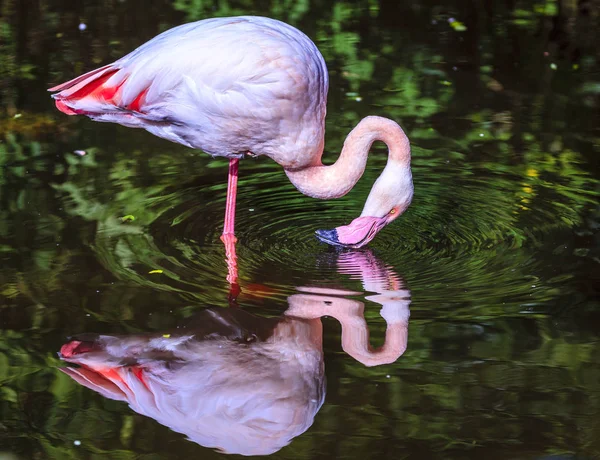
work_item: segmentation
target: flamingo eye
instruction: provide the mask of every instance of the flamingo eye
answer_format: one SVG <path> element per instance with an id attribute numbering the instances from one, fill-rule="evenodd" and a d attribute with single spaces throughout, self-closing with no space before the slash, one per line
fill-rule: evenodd
<path id="1" fill-rule="evenodd" d="M 389 213 L 389 214 L 393 214 L 392 215 L 396 213 L 396 209 L 394 207 Z"/>

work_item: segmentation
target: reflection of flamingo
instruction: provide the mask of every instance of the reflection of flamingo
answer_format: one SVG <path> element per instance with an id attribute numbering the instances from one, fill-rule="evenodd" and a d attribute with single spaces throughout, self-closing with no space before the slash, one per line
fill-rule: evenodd
<path id="1" fill-rule="evenodd" d="M 401 288 L 401 280 L 394 272 L 367 252 L 341 254 L 338 260 L 338 271 L 360 277 L 366 289 L 380 293 L 369 298 L 383 305 L 381 312 L 387 323 L 385 344 L 376 351 L 367 344 L 369 335 L 363 314 L 364 303 L 340 296 L 361 294 L 353 291 L 309 288 L 299 290 L 312 292 L 292 295 L 289 299 L 289 308 L 281 318 L 261 318 L 237 309 L 211 309 L 202 311 L 184 327 L 169 334 L 118 336 L 83 334 L 61 347 L 60 357 L 81 367 L 62 369 L 77 382 L 109 398 L 127 401 L 135 411 L 153 418 L 174 430 L 185 434 L 194 442 L 226 452 L 249 455 L 268 454 L 278 450 L 309 428 L 324 399 L 325 391 L 321 315 L 331 315 L 340 321 L 342 328 L 342 348 L 363 364 L 370 366 L 394 362 L 406 349 L 410 292 Z"/>
<path id="2" fill-rule="evenodd" d="M 324 60 L 314 43 L 300 31 L 282 22 L 261 17 L 237 17 L 205 20 L 177 27 L 163 33 L 119 60 L 53 88 L 57 108 L 68 115 L 83 114 L 97 121 L 114 122 L 131 127 L 140 127 L 160 137 L 230 159 L 225 225 L 222 238 L 226 245 L 230 269 L 230 281 L 236 277 L 234 225 L 238 162 L 244 155 L 266 155 L 281 165 L 291 181 L 302 193 L 320 199 L 336 198 L 345 195 L 363 174 L 370 145 L 379 139 L 390 147 L 387 165 L 373 187 L 360 217 L 345 226 L 316 232 L 320 239 L 330 244 L 357 247 L 367 244 L 382 228 L 400 215 L 410 204 L 413 192 L 409 141 L 401 128 L 391 120 L 373 116 L 363 119 L 348 136 L 337 163 L 329 166 L 322 165 L 328 75 Z"/>
<path id="3" fill-rule="evenodd" d="M 191 324 L 170 334 L 118 336 L 92 336 L 88 334 L 77 337 L 62 347 L 60 357 L 81 367 L 61 369 L 79 383 L 109 398 L 128 402 L 132 409 L 155 420 L 201 445 L 218 449 L 223 452 L 247 455 L 267 455 L 277 451 L 310 427 L 324 399 L 325 385 L 322 345 L 322 327 L 319 320 L 304 320 L 287 317 L 274 319 L 257 317 L 238 309 L 209 309 L 199 313 Z"/>
<path id="4" fill-rule="evenodd" d="M 350 275 L 351 278 L 361 280 L 365 290 L 376 293 L 365 298 L 383 306 L 380 312 L 387 325 L 384 344 L 378 349 L 373 349 L 369 343 L 369 333 L 364 316 L 364 303 L 338 296 L 359 294 L 344 290 L 307 287 L 297 288 L 304 293 L 294 295 L 288 298 L 290 307 L 285 314 L 305 318 L 318 318 L 326 315 L 336 318 L 342 325 L 342 347 L 344 351 L 366 366 L 373 366 L 395 362 L 406 350 L 407 343 L 410 296 L 410 291 L 403 286 L 403 282 L 390 266 L 385 265 L 370 252 L 365 250 L 358 252 L 346 252 L 339 255 L 337 262 L 338 272 Z"/>

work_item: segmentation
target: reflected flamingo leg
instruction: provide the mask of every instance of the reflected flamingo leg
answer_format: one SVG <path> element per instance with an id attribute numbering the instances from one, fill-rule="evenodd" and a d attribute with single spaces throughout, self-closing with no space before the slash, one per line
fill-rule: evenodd
<path id="1" fill-rule="evenodd" d="M 235 236 L 235 215 L 237 188 L 239 158 L 230 159 L 227 194 L 225 217 L 223 233 L 221 239 L 225 245 L 226 259 L 228 270 L 227 280 L 230 284 L 229 300 L 234 301 L 240 293 L 240 289 L 237 281 L 238 277 L 236 247 L 237 238 Z"/>

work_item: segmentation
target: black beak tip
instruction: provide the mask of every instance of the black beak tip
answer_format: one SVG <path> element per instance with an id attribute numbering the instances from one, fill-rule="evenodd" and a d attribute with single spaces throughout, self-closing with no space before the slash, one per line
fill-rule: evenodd
<path id="1" fill-rule="evenodd" d="M 333 229 L 331 230 L 316 230 L 315 234 L 319 240 L 325 243 L 338 246 L 343 244 L 339 242 L 337 230 Z"/>

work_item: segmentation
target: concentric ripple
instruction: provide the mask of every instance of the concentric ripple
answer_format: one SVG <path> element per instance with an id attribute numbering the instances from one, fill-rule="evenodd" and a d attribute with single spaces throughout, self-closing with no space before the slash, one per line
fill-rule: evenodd
<path id="1" fill-rule="evenodd" d="M 540 177 L 519 167 L 505 168 L 502 175 L 494 175 L 487 165 L 457 161 L 444 153 L 414 148 L 413 155 L 414 201 L 406 213 L 382 231 L 370 245 L 377 257 L 406 278 L 411 287 L 422 288 L 422 299 L 427 299 L 431 286 L 439 286 L 456 294 L 478 290 L 483 294 L 494 280 L 504 279 L 507 292 L 520 298 L 531 296 L 527 281 L 528 267 L 535 264 L 525 250 L 510 255 L 513 248 L 535 243 L 535 237 L 564 226 L 575 218 L 569 207 L 569 200 L 577 193 L 587 193 L 558 183 L 558 177 Z M 227 162 L 195 153 L 180 155 L 156 154 L 150 163 L 144 155 L 134 159 L 120 157 L 109 166 L 110 170 L 92 169 L 75 174 L 65 197 L 65 207 L 72 213 L 97 223 L 92 245 L 101 263 L 117 277 L 153 288 L 178 293 L 206 303 L 225 297 L 227 269 L 221 235 L 225 207 Z M 289 182 L 280 167 L 269 159 L 247 160 L 241 162 L 236 220 L 237 258 L 240 285 L 250 298 L 255 290 L 262 297 L 283 298 L 312 279 L 324 287 L 358 289 L 351 272 L 338 269 L 338 250 L 319 242 L 314 235 L 315 229 L 341 226 L 359 215 L 372 185 L 385 163 L 385 152 L 375 149 L 364 176 L 348 195 L 337 200 L 321 201 L 300 194 Z M 501 265 L 495 255 L 500 251 L 504 252 Z M 141 169 L 145 176 L 142 184 L 138 178 Z M 94 181 L 89 182 L 89 174 L 98 174 Z"/>

